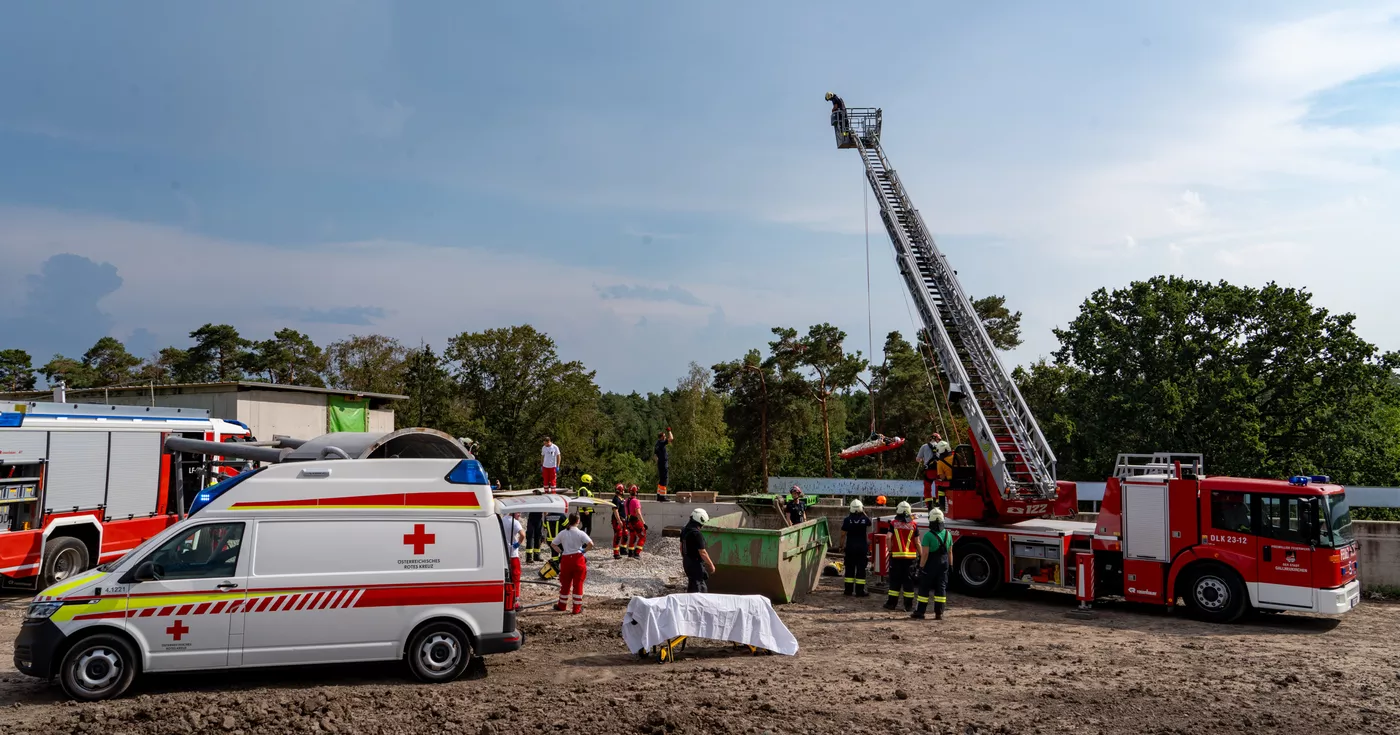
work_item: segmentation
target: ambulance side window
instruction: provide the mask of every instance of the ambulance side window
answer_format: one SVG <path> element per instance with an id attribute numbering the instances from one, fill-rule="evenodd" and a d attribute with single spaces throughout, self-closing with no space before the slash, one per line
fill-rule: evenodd
<path id="1" fill-rule="evenodd" d="M 156 580 L 197 579 L 232 576 L 236 570 L 244 527 L 243 522 L 202 525 L 190 528 L 185 533 L 174 536 L 159 547 L 145 560 L 153 563 Z"/>

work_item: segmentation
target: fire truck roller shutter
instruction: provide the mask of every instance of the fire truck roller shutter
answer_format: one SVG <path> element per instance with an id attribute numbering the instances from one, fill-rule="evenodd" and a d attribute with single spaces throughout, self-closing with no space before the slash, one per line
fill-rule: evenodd
<path id="1" fill-rule="evenodd" d="M 82 509 L 95 508 L 104 503 L 107 483 L 109 433 L 102 431 L 55 431 L 50 433 L 48 474 L 45 490 L 44 508 L 56 511 L 70 510 L 75 507 Z"/>
<path id="2" fill-rule="evenodd" d="M 106 520 L 123 520 L 130 516 L 139 517 L 149 516 L 155 512 L 158 498 L 160 462 L 160 433 L 153 431 L 112 432 L 105 515 Z"/>

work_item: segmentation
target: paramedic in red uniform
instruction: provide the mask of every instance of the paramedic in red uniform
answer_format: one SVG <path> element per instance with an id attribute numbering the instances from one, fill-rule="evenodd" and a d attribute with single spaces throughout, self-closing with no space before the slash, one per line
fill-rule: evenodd
<path id="1" fill-rule="evenodd" d="M 557 488 L 557 475 L 561 460 L 561 452 L 559 447 L 551 442 L 551 438 L 546 435 L 542 449 L 542 487 L 549 489 Z"/>
<path id="2" fill-rule="evenodd" d="M 510 563 L 513 604 L 512 609 L 518 609 L 519 605 L 521 572 L 520 547 L 525 538 L 525 533 L 518 519 L 517 514 L 506 514 L 501 516 L 503 535 L 507 542 Z"/>
<path id="3" fill-rule="evenodd" d="M 630 557 L 639 557 L 645 545 L 646 537 L 646 525 L 642 512 L 640 500 L 637 496 L 638 489 L 635 484 L 629 487 L 629 497 L 626 503 L 626 509 L 628 532 L 628 542 L 629 548 L 625 550 Z"/>
<path id="4" fill-rule="evenodd" d="M 594 546 L 592 539 L 579 528 L 580 518 L 578 513 L 571 513 L 568 518 L 567 527 L 555 537 L 552 546 L 556 554 L 561 554 L 560 571 L 560 598 L 554 609 L 563 611 L 572 606 L 571 614 L 582 613 L 583 595 L 583 587 L 587 575 L 586 552 Z"/>

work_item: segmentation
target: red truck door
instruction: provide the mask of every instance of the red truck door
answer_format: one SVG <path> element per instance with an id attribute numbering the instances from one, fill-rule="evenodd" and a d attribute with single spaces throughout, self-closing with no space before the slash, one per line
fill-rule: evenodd
<path id="1" fill-rule="evenodd" d="M 1315 591 L 1312 585 L 1312 572 L 1314 565 L 1314 550 L 1306 532 L 1311 528 L 1309 499 L 1304 496 L 1277 494 L 1258 494 L 1255 499 L 1258 504 L 1259 534 L 1256 538 L 1258 565 L 1258 602 L 1273 605 L 1305 609 L 1313 608 Z"/>

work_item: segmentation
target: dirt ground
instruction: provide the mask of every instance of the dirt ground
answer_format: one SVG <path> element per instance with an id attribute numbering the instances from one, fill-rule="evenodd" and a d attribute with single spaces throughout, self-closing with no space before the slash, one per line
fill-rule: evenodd
<path id="1" fill-rule="evenodd" d="M 1400 604 L 1368 601 L 1341 619 L 1295 615 L 1269 616 L 1232 626 L 1209 626 L 1147 609 L 1107 606 L 1091 622 L 1066 618 L 1070 597 L 1033 590 L 989 601 L 951 595 L 951 612 L 945 621 L 913 621 L 878 608 L 882 598 L 844 598 L 830 580 L 806 603 L 778 609 L 803 648 L 796 657 L 751 656 L 717 642 L 696 642 L 671 665 L 638 660 L 623 649 L 619 631 L 625 600 L 596 600 L 578 617 L 543 609 L 523 613 L 524 650 L 488 660 L 486 677 L 435 686 L 409 682 L 401 666 L 385 665 L 147 677 L 120 701 L 92 704 L 67 703 L 58 688 L 21 675 L 9 665 L 24 598 L 7 598 L 0 610 L 0 733 L 291 733 L 532 733 L 545 730 L 578 733 L 1034 733 L 1396 733 L 1400 726 Z M 533 586 L 530 601 L 546 600 L 550 590 Z"/>

